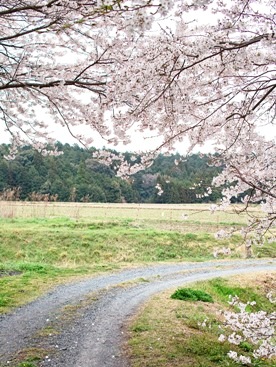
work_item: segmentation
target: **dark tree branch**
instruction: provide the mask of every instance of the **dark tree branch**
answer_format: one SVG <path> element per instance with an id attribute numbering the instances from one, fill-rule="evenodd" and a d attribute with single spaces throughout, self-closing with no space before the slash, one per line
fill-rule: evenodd
<path id="1" fill-rule="evenodd" d="M 271 87 L 260 100 L 256 103 L 252 109 L 254 111 L 267 97 L 271 92 L 275 89 L 276 85 L 275 85 Z"/>

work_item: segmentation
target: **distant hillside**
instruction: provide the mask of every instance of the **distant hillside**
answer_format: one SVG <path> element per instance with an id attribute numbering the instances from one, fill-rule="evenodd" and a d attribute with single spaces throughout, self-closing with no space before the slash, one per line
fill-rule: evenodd
<path id="1" fill-rule="evenodd" d="M 219 168 L 208 166 L 209 157 L 195 154 L 185 158 L 178 154 L 167 156 L 159 155 L 150 168 L 139 172 L 125 180 L 117 177 L 113 168 L 105 165 L 93 158 L 95 147 L 88 150 L 81 148 L 77 145 L 73 145 L 57 143 L 57 149 L 64 153 L 58 156 L 44 156 L 29 146 L 22 147 L 14 160 L 7 160 L 3 157 L 8 153 L 8 145 L 0 144 L 0 195 L 2 199 L 15 200 L 47 200 L 66 201 L 101 202 L 133 202 L 142 203 L 146 202 L 157 203 L 197 203 L 217 200 L 220 196 L 220 191 L 216 188 L 209 197 L 204 196 L 207 187 L 211 186 L 212 178 L 219 172 Z M 163 189 L 162 195 L 158 195 L 157 184 Z M 133 153 L 124 153 L 125 158 L 129 160 Z"/>

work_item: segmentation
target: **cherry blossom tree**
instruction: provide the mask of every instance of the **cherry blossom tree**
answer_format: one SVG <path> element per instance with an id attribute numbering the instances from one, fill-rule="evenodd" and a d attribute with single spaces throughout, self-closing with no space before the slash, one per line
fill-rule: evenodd
<path id="1" fill-rule="evenodd" d="M 258 218 L 252 218 L 251 229 L 256 230 L 258 242 L 275 223 L 276 204 L 275 175 L 276 170 L 275 125 L 275 2 L 271 0 L 97 0 L 9 0 L 0 5 L 0 126 L 11 134 L 13 147 L 30 141 L 39 148 L 51 140 L 52 124 L 64 125 L 83 144 L 92 143 L 92 136 L 76 135 L 74 126 L 89 126 L 109 143 L 116 144 L 120 141 L 127 143 L 131 140 L 133 128 L 138 132 L 148 132 L 161 137 L 162 141 L 147 158 L 151 158 L 160 151 L 172 150 L 175 144 L 187 139 L 190 150 L 211 139 L 219 155 L 216 164 L 224 164 L 224 172 L 215 180 L 214 185 L 227 184 L 223 206 L 232 197 L 244 191 L 249 194 L 244 198 L 245 208 L 251 202 L 261 203 L 266 214 Z M 122 175 L 138 169 L 137 163 L 129 164 L 123 163 L 120 171 Z M 264 137 L 264 129 L 270 129 L 270 137 Z"/>

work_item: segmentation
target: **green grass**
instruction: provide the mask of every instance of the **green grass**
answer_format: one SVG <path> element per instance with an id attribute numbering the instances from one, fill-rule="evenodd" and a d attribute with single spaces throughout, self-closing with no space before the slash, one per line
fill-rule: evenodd
<path id="1" fill-rule="evenodd" d="M 209 303 L 194 301 L 183 302 L 170 297 L 172 292 L 168 291 L 153 297 L 147 304 L 143 306 L 137 316 L 133 319 L 129 329 L 129 348 L 128 353 L 132 367 L 199 367 L 214 367 L 239 366 L 226 355 L 231 349 L 240 354 L 251 356 L 253 345 L 249 342 L 244 342 L 238 346 L 234 346 L 227 342 L 219 343 L 218 338 L 222 332 L 226 333 L 221 312 L 222 309 L 236 309 L 225 302 L 229 293 L 238 292 L 240 297 L 245 301 L 255 300 L 257 304 L 251 310 L 255 312 L 262 309 L 268 312 L 273 312 L 273 306 L 265 296 L 268 288 L 272 288 L 275 281 L 276 274 L 260 273 L 257 278 L 254 274 L 226 279 L 219 278 L 209 281 L 193 283 L 193 290 L 209 291 L 215 303 Z M 275 367 L 275 359 L 269 360 L 253 359 L 252 367 Z M 202 326 L 202 322 L 206 322 L 206 326 Z"/>
<path id="2" fill-rule="evenodd" d="M 253 309 L 259 311 L 265 308 L 268 311 L 272 312 L 274 305 L 271 303 L 269 301 L 264 293 L 260 293 L 254 286 L 249 285 L 245 287 L 238 286 L 228 282 L 225 278 L 218 278 L 211 280 L 207 283 L 203 283 L 202 286 L 204 288 L 220 302 L 226 306 L 231 296 L 238 296 L 241 301 L 245 303 L 248 301 L 252 302 L 254 300 L 256 304 Z M 252 309 L 248 305 L 248 310 Z"/>
<path id="3" fill-rule="evenodd" d="M 237 237 L 231 240 L 218 241 L 209 233 L 188 233 L 184 234 L 177 231 L 159 230 L 145 227 L 141 224 L 138 228 L 132 221 L 82 222 L 65 219 L 6 220 L 0 220 L 0 254 L 2 262 L 11 260 L 50 264 L 55 265 L 84 265 L 94 263 L 110 262 L 114 263 L 119 262 L 135 262 L 164 261 L 172 259 L 178 260 L 193 259 L 199 259 L 203 260 L 212 258 L 212 251 L 214 246 L 231 246 L 232 248 L 242 240 Z"/>
<path id="4" fill-rule="evenodd" d="M 225 240 L 216 240 L 213 235 L 221 226 L 226 221 L 238 223 L 240 218 L 234 213 L 224 213 L 218 218 L 209 214 L 206 206 L 177 205 L 171 206 L 153 206 L 145 207 L 138 205 L 125 205 L 108 204 L 98 207 L 87 204 L 37 203 L 0 203 L 1 209 L 13 211 L 9 218 L 0 218 L 0 312 L 8 312 L 11 308 L 24 304 L 49 289 L 52 285 L 67 281 L 72 278 L 81 277 L 98 272 L 116 269 L 131 265 L 169 261 L 203 261 L 213 259 L 213 248 L 229 247 L 232 251 L 231 258 L 242 257 L 242 250 L 238 249 L 242 242 L 241 236 L 237 235 Z M 258 257 L 275 255 L 276 250 L 275 243 L 259 249 Z M 184 210 L 190 213 L 188 221 L 179 220 Z M 63 217 L 56 217 L 57 214 L 63 214 Z M 15 217 L 21 213 L 22 217 Z M 78 215 L 74 210 L 78 210 Z"/>
<path id="5" fill-rule="evenodd" d="M 10 360 L 9 363 L 6 363 L 5 366 L 9 365 L 15 367 L 37 367 L 41 365 L 41 362 L 50 351 L 38 346 L 36 347 L 29 347 L 19 350 L 15 357 Z M 53 352 L 52 348 L 50 352 Z"/>
<path id="6" fill-rule="evenodd" d="M 37 297 L 50 288 L 52 284 L 56 284 L 67 281 L 71 278 L 78 276 L 84 277 L 88 270 L 84 268 L 69 269 L 71 268 L 65 269 L 43 264 L 33 263 L 16 262 L 14 263 L 10 263 L 2 264 L 2 269 L 10 269 L 8 270 L 4 270 L 2 274 L 13 272 L 16 275 L 0 276 L 0 313 L 9 311 L 12 307 L 16 307 L 25 303 Z"/>
<path id="7" fill-rule="evenodd" d="M 213 298 L 207 293 L 201 290 L 197 290 L 189 288 L 181 288 L 177 290 L 171 295 L 172 300 L 173 299 L 176 299 L 186 301 L 196 301 L 209 302 L 213 303 Z"/>

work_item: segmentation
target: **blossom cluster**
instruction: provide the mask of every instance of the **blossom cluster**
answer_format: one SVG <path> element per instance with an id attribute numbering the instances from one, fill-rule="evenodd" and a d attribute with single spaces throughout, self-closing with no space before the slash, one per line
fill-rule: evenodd
<path id="1" fill-rule="evenodd" d="M 223 342 L 227 339 L 231 344 L 238 345 L 247 340 L 255 346 L 256 346 L 252 354 L 252 358 L 272 358 L 276 356 L 276 347 L 273 341 L 275 334 L 276 312 L 268 313 L 264 311 L 252 312 L 247 312 L 247 307 L 256 305 L 254 301 L 245 303 L 241 302 L 237 296 L 233 296 L 229 302 L 229 304 L 236 306 L 239 310 L 237 313 L 228 311 L 224 311 L 225 322 L 225 326 L 233 331 L 227 338 L 224 334 L 220 334 L 219 341 Z M 249 365 L 251 364 L 251 358 L 247 356 L 239 355 L 235 351 L 231 351 L 227 354 L 230 358 L 242 364 Z M 268 298 L 271 299 L 273 295 L 269 294 Z"/>
<path id="2" fill-rule="evenodd" d="M 231 249 L 228 247 L 223 247 L 219 249 L 214 249 L 213 254 L 213 255 L 216 259 L 219 255 L 227 256 L 230 256 L 231 254 Z"/>
<path id="3" fill-rule="evenodd" d="M 160 196 L 162 195 L 164 191 L 163 190 L 160 184 L 158 182 L 155 187 L 157 190 L 157 195 Z"/>

